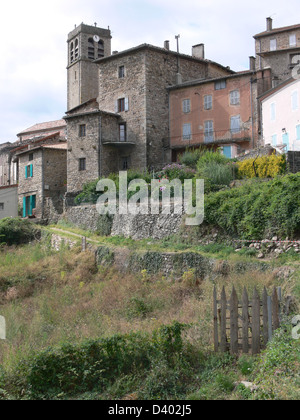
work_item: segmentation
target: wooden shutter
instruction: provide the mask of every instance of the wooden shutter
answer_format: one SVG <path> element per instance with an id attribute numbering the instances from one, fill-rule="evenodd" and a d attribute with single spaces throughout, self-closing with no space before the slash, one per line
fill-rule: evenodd
<path id="1" fill-rule="evenodd" d="M 27 180 L 28 176 L 28 172 L 27 168 L 29 167 L 25 166 L 25 177 Z"/>
<path id="2" fill-rule="evenodd" d="M 33 177 L 33 164 L 31 164 L 30 167 L 30 177 Z"/>
<path id="3" fill-rule="evenodd" d="M 127 96 L 125 99 L 125 112 L 129 111 L 129 99 Z"/>
<path id="4" fill-rule="evenodd" d="M 26 197 L 23 197 L 23 218 L 25 218 L 27 214 L 25 213 L 27 213 L 26 210 Z M 27 170 L 27 167 L 26 168 Z"/>

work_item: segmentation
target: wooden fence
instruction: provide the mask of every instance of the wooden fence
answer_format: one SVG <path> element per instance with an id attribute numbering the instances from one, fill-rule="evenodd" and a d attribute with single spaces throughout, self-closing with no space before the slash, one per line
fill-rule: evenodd
<path id="1" fill-rule="evenodd" d="M 214 288 L 213 303 L 214 325 L 214 347 L 215 351 L 225 352 L 229 351 L 233 354 L 238 354 L 239 352 L 257 354 L 265 347 L 267 343 L 272 337 L 274 331 L 280 327 L 280 312 L 281 288 L 274 288 L 272 296 L 268 296 L 266 289 L 264 289 L 261 300 L 256 287 L 250 301 L 246 288 L 245 287 L 243 292 L 242 301 L 239 301 L 234 287 L 228 302 L 224 286 L 219 301 L 217 298 L 217 292 Z"/>

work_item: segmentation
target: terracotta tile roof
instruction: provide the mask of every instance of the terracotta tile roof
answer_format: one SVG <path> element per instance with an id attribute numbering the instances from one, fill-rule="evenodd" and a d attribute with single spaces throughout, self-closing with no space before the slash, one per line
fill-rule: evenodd
<path id="1" fill-rule="evenodd" d="M 65 120 L 61 119 L 61 120 L 52 121 L 48 122 L 40 123 L 34 125 L 24 130 L 18 134 L 18 136 L 23 134 L 28 133 L 42 131 L 48 130 L 55 129 L 59 127 L 64 127 L 67 125 L 66 124 Z"/>

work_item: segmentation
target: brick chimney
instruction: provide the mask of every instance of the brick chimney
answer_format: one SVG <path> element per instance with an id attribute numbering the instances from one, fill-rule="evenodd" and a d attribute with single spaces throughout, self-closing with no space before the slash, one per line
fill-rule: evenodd
<path id="1" fill-rule="evenodd" d="M 267 23 L 267 30 L 268 32 L 272 31 L 273 27 L 273 21 L 271 17 L 269 17 L 266 19 Z"/>

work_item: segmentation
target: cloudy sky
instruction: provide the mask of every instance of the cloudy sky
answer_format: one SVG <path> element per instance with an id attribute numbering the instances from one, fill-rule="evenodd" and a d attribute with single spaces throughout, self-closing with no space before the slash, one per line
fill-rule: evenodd
<path id="1" fill-rule="evenodd" d="M 109 26 L 112 32 L 112 50 L 119 51 L 145 43 L 162 46 L 165 40 L 170 40 L 171 49 L 176 50 L 175 35 L 180 34 L 180 52 L 190 55 L 192 45 L 204 42 L 206 50 L 206 58 L 216 61 L 237 71 L 247 69 L 250 55 L 254 55 L 254 44 L 253 35 L 265 30 L 266 17 L 271 16 L 274 20 L 274 28 L 300 23 L 300 11 L 299 0 L 253 0 L 249 2 L 233 0 L 105 0 L 17 0 L 0 3 L 1 22 L 0 26 L 1 44 L 0 75 L 0 143 L 16 140 L 16 134 L 36 123 L 60 119 L 66 111 L 66 96 L 67 34 L 82 22 L 91 25 L 97 22 L 98 26 L 105 28 Z"/>

